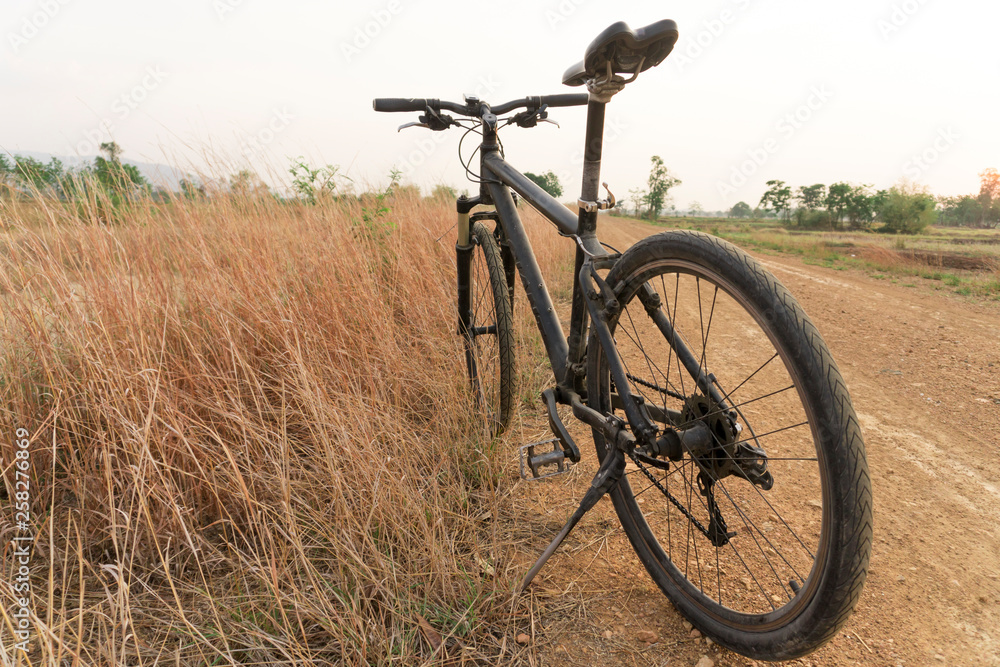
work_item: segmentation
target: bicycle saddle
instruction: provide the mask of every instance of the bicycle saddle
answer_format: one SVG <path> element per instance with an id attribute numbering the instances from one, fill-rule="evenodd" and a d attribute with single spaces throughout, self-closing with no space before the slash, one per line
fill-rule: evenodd
<path id="1" fill-rule="evenodd" d="M 583 85 L 587 80 L 606 73 L 609 62 L 613 74 L 634 74 L 641 61 L 641 72 L 659 64 L 670 54 L 678 38 L 677 24 L 671 20 L 662 20 L 633 31 L 625 22 L 616 22 L 600 33 L 596 39 L 591 42 L 586 51 L 584 60 L 572 66 L 564 73 L 563 84 L 571 86 Z"/>

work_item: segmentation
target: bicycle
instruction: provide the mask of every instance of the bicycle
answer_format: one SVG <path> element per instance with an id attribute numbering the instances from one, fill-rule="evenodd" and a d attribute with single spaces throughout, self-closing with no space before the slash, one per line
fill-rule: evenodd
<path id="1" fill-rule="evenodd" d="M 638 557 L 661 590 L 692 624 L 716 643 L 753 658 L 775 660 L 804 656 L 832 638 L 855 608 L 865 579 L 872 541 L 871 490 L 861 432 L 845 384 L 820 334 L 787 289 L 757 261 L 726 241 L 693 231 L 666 231 L 643 239 L 622 253 L 599 242 L 596 232 L 599 213 L 616 205 L 611 190 L 602 200 L 599 189 L 605 106 L 626 85 L 667 58 L 678 38 L 677 24 L 667 19 L 634 31 L 621 21 L 604 30 L 587 48 L 584 60 L 565 72 L 564 84 L 587 87 L 587 93 L 530 97 L 496 105 L 468 96 L 462 104 L 431 99 L 375 99 L 375 111 L 422 113 L 415 125 L 440 132 L 454 126 L 481 134 L 478 196 L 457 198 L 458 333 L 463 339 L 469 379 L 490 435 L 499 435 L 510 423 L 514 400 L 513 298 L 518 274 L 553 370 L 555 386 L 541 393 L 554 436 L 552 452 L 522 448 L 522 475 L 532 480 L 564 471 L 582 457 L 556 408 L 570 405 L 574 418 L 591 427 L 600 468 L 577 510 L 521 582 L 522 591 L 579 520 L 606 492 Z M 584 164 L 578 215 L 573 213 L 505 161 L 497 132 L 508 125 L 530 128 L 547 119 L 551 108 L 587 105 Z M 516 196 L 525 200 L 576 245 L 569 335 L 565 335 L 518 214 Z"/>

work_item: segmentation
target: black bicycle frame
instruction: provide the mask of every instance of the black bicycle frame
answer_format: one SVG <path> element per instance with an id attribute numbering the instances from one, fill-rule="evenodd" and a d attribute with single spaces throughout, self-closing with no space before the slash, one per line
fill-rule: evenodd
<path id="1" fill-rule="evenodd" d="M 480 197 L 459 200 L 458 205 L 460 237 L 463 229 L 468 229 L 468 214 L 477 204 L 493 204 L 506 242 L 512 255 L 534 315 L 558 385 L 581 393 L 588 314 L 579 282 L 574 280 L 570 333 L 567 338 L 560 323 L 515 204 L 511 189 L 527 201 L 557 227 L 559 234 L 577 239 L 575 275 L 579 275 L 587 256 L 601 258 L 609 256 L 596 239 L 597 212 L 582 210 L 576 215 L 501 158 L 495 130 L 484 121 L 481 164 L 482 184 Z M 582 200 L 591 201 L 597 200 L 604 118 L 604 103 L 589 102 Z M 466 246 L 469 239 L 459 238 L 459 247 Z"/>
<path id="2" fill-rule="evenodd" d="M 478 197 L 458 199 L 459 231 L 458 245 L 460 274 L 469 263 L 460 257 L 472 251 L 469 237 L 470 213 L 477 205 L 491 203 L 505 243 L 504 251 L 512 254 L 553 370 L 561 401 L 567 403 L 571 395 L 586 396 L 586 337 L 591 323 L 604 350 L 621 405 L 635 434 L 642 439 L 656 434 L 632 397 L 625 369 L 613 341 L 607 321 L 616 315 L 618 306 L 614 295 L 596 274 L 596 269 L 610 269 L 619 256 L 607 252 L 597 239 L 596 232 L 598 214 L 596 208 L 582 206 L 577 216 L 501 158 L 495 127 L 486 122 L 491 115 L 487 107 L 483 115 L 481 154 L 481 189 Z M 577 242 L 569 337 L 564 333 L 519 215 L 511 190 L 527 201 L 557 227 L 561 235 L 573 238 Z M 597 203 L 599 194 L 605 103 L 589 101 L 580 201 Z M 642 294 L 642 299 L 650 315 L 702 389 L 725 409 L 726 401 L 685 345 L 673 332 L 671 324 L 657 304 L 644 302 L 658 297 Z M 468 277 L 459 275 L 459 303 L 467 303 Z M 459 332 L 469 327 L 468 314 L 460 312 Z M 592 413 L 584 420 L 596 425 L 597 413 Z M 576 402 L 574 412 L 582 407 Z"/>

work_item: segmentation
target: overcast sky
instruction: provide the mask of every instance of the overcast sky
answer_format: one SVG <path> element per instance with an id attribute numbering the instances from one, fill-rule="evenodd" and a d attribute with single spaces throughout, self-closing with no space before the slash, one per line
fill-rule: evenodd
<path id="1" fill-rule="evenodd" d="M 456 156 L 460 131 L 395 130 L 409 115 L 373 113 L 370 100 L 376 96 L 435 97 L 460 101 L 464 92 L 498 103 L 516 97 L 572 91 L 560 84 L 563 70 L 582 58 L 586 45 L 608 24 L 623 19 L 635 28 L 668 17 L 679 23 L 680 41 L 667 61 L 640 76 L 609 104 L 603 176 L 620 197 L 644 183 L 651 155 L 658 154 L 684 183 L 673 192 L 679 209 L 698 201 L 709 211 L 760 199 L 766 179 L 783 179 L 794 186 L 845 181 L 888 187 L 903 177 L 927 184 L 937 195 L 978 192 L 978 171 L 1000 165 L 999 4 L 961 0 L 849 0 L 836 3 L 768 0 L 726 0 L 718 2 L 601 2 L 594 0 L 503 2 L 388 0 L 341 2 L 253 0 L 181 0 L 159 3 L 112 0 L 5 0 L 0 11 L 0 149 L 93 156 L 100 141 L 117 140 L 127 158 L 204 168 L 207 155 L 218 172 L 249 165 L 280 176 L 293 156 L 338 165 L 359 184 L 383 182 L 394 165 L 425 190 L 438 183 L 469 188 Z M 508 160 L 523 171 L 556 171 L 570 199 L 577 197 L 585 107 L 551 111 L 561 127 L 511 128 L 502 135 Z"/>

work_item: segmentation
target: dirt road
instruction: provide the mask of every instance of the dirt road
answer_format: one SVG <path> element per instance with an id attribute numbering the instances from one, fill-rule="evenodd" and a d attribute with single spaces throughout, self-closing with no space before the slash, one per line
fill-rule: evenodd
<path id="1" fill-rule="evenodd" d="M 847 382 L 864 431 L 875 501 L 875 538 L 869 575 L 857 613 L 829 645 L 792 665 L 1000 665 L 1000 306 L 979 304 L 933 288 L 941 284 L 914 278 L 915 286 L 897 285 L 853 271 L 841 271 L 808 265 L 787 256 L 755 254 L 770 271 L 793 292 L 823 334 Z M 536 583 L 540 621 L 532 637 L 538 663 L 561 665 L 694 665 L 705 655 L 717 665 L 757 664 L 695 637 L 647 576 L 622 534 L 610 502 L 603 499 L 550 562 Z M 520 484 L 522 521 L 538 533 L 531 546 L 540 550 L 579 500 L 596 468 L 590 439 L 577 432 L 586 456 L 575 472 L 544 484 Z M 617 221 L 603 226 L 602 237 L 620 247 L 660 230 L 639 222 Z M 545 436 L 543 422 L 524 417 L 521 437 Z M 524 553 L 526 563 L 536 554 Z"/>

